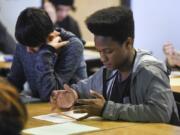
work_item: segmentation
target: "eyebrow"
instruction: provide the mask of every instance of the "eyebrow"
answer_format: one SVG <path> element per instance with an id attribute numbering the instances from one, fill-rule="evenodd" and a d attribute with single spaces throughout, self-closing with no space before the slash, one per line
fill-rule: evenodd
<path id="1" fill-rule="evenodd" d="M 106 48 L 102 49 L 102 51 L 111 50 L 113 49 L 110 48 Z M 95 49 L 99 52 L 100 52 L 97 48 Z"/>

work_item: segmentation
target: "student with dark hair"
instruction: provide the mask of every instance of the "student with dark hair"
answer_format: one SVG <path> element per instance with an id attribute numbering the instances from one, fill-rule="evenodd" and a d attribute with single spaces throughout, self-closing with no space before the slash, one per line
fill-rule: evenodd
<path id="1" fill-rule="evenodd" d="M 87 77 L 86 66 L 83 55 L 83 45 L 81 41 L 73 34 L 64 30 L 65 29 L 54 30 L 53 24 L 48 15 L 45 11 L 41 9 L 31 8 L 27 8 L 21 12 L 16 23 L 15 34 L 16 39 L 21 43 L 17 46 L 11 70 L 10 74 L 8 76 L 9 81 L 22 91 L 23 85 L 27 80 L 32 91 L 32 96 L 36 97 L 40 97 L 42 101 L 48 101 L 51 94 L 52 90 L 57 89 L 62 89 L 64 83 L 70 84 L 78 82 L 78 81 Z"/>
<path id="2" fill-rule="evenodd" d="M 74 0 L 47 0 L 49 1 L 45 1 L 43 7 L 44 5 L 44 8 L 48 13 L 51 18 L 57 27 L 59 27 L 64 28 L 64 29 L 73 33 L 80 38 L 82 38 L 81 35 L 80 29 L 78 24 L 76 20 L 69 15 L 69 13 L 71 10 L 75 11 L 74 2 Z"/>
<path id="3" fill-rule="evenodd" d="M 0 23 L 0 52 L 6 54 L 13 54 L 15 50 L 16 46 L 16 42 L 14 40 L 8 32 L 1 22 Z"/>
<path id="4" fill-rule="evenodd" d="M 167 70 L 165 65 L 154 57 L 148 52 L 143 50 L 135 49 L 133 45 L 134 39 L 134 23 L 133 14 L 130 9 L 123 7 L 111 7 L 96 12 L 86 19 L 87 28 L 94 34 L 95 47 L 99 51 L 101 59 L 104 65 L 102 68 L 89 78 L 72 85 L 70 89 L 69 85 L 65 85 L 65 90 L 54 91 L 51 100 L 53 106 L 68 110 L 76 103 L 80 104 L 78 106 L 74 106 L 74 113 L 89 113 L 84 118 L 91 116 L 101 116 L 105 119 L 112 120 L 119 120 L 137 122 L 157 122 L 177 124 L 179 118 L 175 101 L 170 87 L 168 75 L 166 74 Z"/>
<path id="5" fill-rule="evenodd" d="M 27 113 L 26 109 L 24 105 L 20 100 L 20 98 L 18 93 L 16 89 L 8 83 L 5 79 L 1 78 L 0 79 L 0 134 L 3 135 L 20 135 L 21 131 L 24 127 L 27 121 Z"/>

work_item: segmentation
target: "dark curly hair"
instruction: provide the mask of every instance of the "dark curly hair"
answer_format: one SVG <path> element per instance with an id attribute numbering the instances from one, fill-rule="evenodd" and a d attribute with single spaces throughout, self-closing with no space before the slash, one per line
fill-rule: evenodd
<path id="1" fill-rule="evenodd" d="M 129 8 L 125 7 L 111 7 L 109 8 L 103 9 L 96 12 L 89 16 L 85 21 L 88 28 L 91 32 L 95 35 L 105 36 L 112 37 L 112 39 L 117 41 L 121 44 L 129 37 L 130 37 L 134 39 L 134 23 L 133 14 L 132 12 Z"/>

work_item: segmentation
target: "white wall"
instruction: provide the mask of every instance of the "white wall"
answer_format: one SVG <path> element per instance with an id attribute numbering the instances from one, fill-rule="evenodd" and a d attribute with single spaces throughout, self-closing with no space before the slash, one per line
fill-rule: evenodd
<path id="1" fill-rule="evenodd" d="M 21 11 L 27 7 L 29 7 L 30 5 L 30 7 L 34 6 L 36 7 L 40 7 L 41 3 L 41 0 L 0 0 L 0 21 L 5 25 L 7 29 L 14 38 L 14 36 L 15 24 L 18 16 Z"/>
<path id="2" fill-rule="evenodd" d="M 180 10 L 179 6 L 180 4 L 180 0 L 131 0 L 132 3 L 131 6 L 134 13 L 135 23 L 135 47 L 138 48 L 142 48 L 151 50 L 154 54 L 154 55 L 163 60 L 164 60 L 164 56 L 162 50 L 162 46 L 165 41 L 169 41 L 173 42 L 175 47 L 179 50 L 180 50 Z"/>

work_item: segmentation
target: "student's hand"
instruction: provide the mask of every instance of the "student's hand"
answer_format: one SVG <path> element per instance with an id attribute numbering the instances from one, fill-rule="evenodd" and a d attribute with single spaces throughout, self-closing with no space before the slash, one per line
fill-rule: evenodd
<path id="1" fill-rule="evenodd" d="M 164 53 L 166 56 L 173 55 L 175 52 L 175 50 L 172 43 L 168 42 L 164 44 L 163 49 Z"/>
<path id="2" fill-rule="evenodd" d="M 174 57 L 173 60 L 175 65 L 179 67 L 180 67 L 180 52 L 176 51 L 174 56 L 172 57 Z"/>
<path id="3" fill-rule="evenodd" d="M 61 36 L 60 38 L 60 33 L 56 31 L 52 31 L 54 32 L 50 33 L 47 40 L 48 44 L 49 45 L 56 49 L 57 50 L 66 45 L 70 42 L 68 41 L 62 41 Z"/>
<path id="4" fill-rule="evenodd" d="M 69 87 L 69 86 L 65 84 L 64 86 L 64 90 L 59 90 L 53 91 L 52 95 L 50 99 L 50 101 L 52 105 L 52 110 L 55 110 L 57 108 L 61 109 L 62 111 L 66 111 L 70 109 L 74 104 L 78 98 L 77 92 L 73 89 Z"/>
<path id="5" fill-rule="evenodd" d="M 164 44 L 163 49 L 165 55 L 167 60 L 167 63 L 172 67 L 176 66 L 175 65 L 174 60 L 175 50 L 172 44 L 173 43 L 168 42 Z"/>
<path id="6" fill-rule="evenodd" d="M 176 51 L 173 46 L 172 43 L 168 42 L 164 44 L 163 49 L 164 53 L 166 56 L 168 64 L 172 67 L 176 66 L 180 66 L 180 52 Z"/>
<path id="7" fill-rule="evenodd" d="M 103 96 L 100 94 L 94 91 L 91 91 L 91 96 L 96 98 L 94 99 L 81 99 L 77 100 L 77 104 L 78 103 L 82 105 L 76 106 L 73 107 L 74 111 L 74 113 L 87 113 L 87 115 L 79 119 L 80 120 L 87 118 L 91 116 L 101 116 L 102 112 L 102 110 L 105 104 L 105 100 Z"/>

